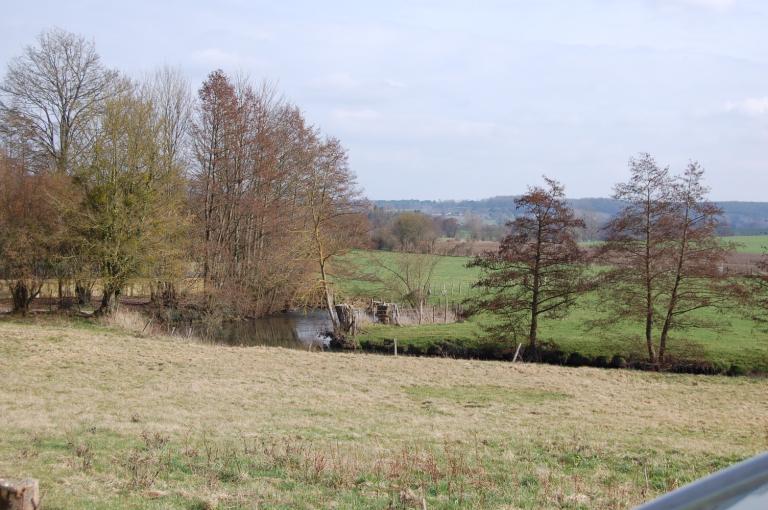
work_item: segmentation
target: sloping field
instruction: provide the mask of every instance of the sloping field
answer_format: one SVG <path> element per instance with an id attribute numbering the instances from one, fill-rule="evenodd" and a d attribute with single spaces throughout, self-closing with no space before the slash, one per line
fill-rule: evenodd
<path id="1" fill-rule="evenodd" d="M 668 375 L 624 371 L 488 362 L 295 351 L 271 348 L 227 348 L 160 338 L 140 338 L 107 329 L 0 321 L 0 372 L 3 382 L 0 404 L 0 472 L 5 476 L 32 476 L 40 479 L 46 509 L 177 508 L 443 508 L 626 508 L 768 447 L 768 382 L 763 379 Z"/>

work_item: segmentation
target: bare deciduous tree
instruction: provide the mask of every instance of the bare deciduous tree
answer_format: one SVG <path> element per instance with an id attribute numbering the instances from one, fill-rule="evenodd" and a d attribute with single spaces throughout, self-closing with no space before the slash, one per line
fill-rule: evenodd
<path id="1" fill-rule="evenodd" d="M 190 226 L 186 215 L 182 212 L 186 205 L 185 201 L 187 194 L 185 172 L 189 164 L 188 141 L 193 103 L 190 85 L 179 69 L 164 67 L 155 71 L 144 84 L 141 90 L 142 97 L 153 107 L 153 122 L 158 138 L 161 162 L 158 169 L 162 173 L 161 180 L 167 188 L 163 192 L 165 207 L 169 214 L 178 219 L 176 223 L 169 224 L 160 234 L 165 239 L 153 254 L 155 261 L 151 266 L 152 290 L 152 300 L 164 306 L 174 306 L 178 300 L 176 282 L 185 274 L 186 266 L 183 254 L 188 252 L 191 246 L 188 235 Z"/>
<path id="2" fill-rule="evenodd" d="M 370 256 L 370 266 L 378 268 L 379 276 L 375 279 L 410 305 L 417 313 L 417 320 L 420 325 L 424 320 L 424 311 L 429 299 L 435 270 L 440 261 L 440 257 L 433 254 L 425 254 L 402 252 L 393 252 Z"/>
<path id="3" fill-rule="evenodd" d="M 584 267 L 584 254 L 575 241 L 575 230 L 583 228 L 584 224 L 566 204 L 563 185 L 545 177 L 546 187 L 535 187 L 514 201 L 521 215 L 508 224 L 510 232 L 501 243 L 497 252 L 488 252 L 476 258 L 468 265 L 482 269 L 482 276 L 475 285 L 482 293 L 471 301 L 473 313 L 490 312 L 498 319 L 488 330 L 495 336 L 501 338 L 527 336 L 530 350 L 535 353 L 538 348 L 538 330 L 540 318 L 562 316 L 575 302 L 577 296 L 587 288 L 583 275 Z"/>
<path id="4" fill-rule="evenodd" d="M 0 146 L 0 278 L 7 281 L 12 299 L 12 311 L 24 314 L 28 311 L 33 300 L 38 297 L 47 278 L 51 278 L 58 256 L 58 239 L 62 235 L 63 223 L 54 203 L 49 196 L 60 183 L 55 176 L 29 172 L 23 160 L 10 156 L 5 148 Z"/>
<path id="5" fill-rule="evenodd" d="M 89 158 L 75 169 L 75 182 L 82 195 L 82 201 L 71 214 L 75 221 L 74 228 L 80 235 L 82 250 L 98 269 L 102 290 L 102 299 L 97 315 L 111 312 L 122 289 L 131 278 L 150 273 L 158 252 L 165 248 L 165 232 L 178 222 L 177 209 L 168 205 L 168 179 L 172 177 L 162 166 L 160 139 L 151 104 L 131 92 L 108 101 Z"/>
<path id="6" fill-rule="evenodd" d="M 209 304 L 214 299 L 240 309 L 238 313 L 257 315 L 284 308 L 295 301 L 308 301 L 320 297 L 333 317 L 333 298 L 330 261 L 353 246 L 363 227 L 359 195 L 342 146 L 334 139 L 323 140 L 318 131 L 307 123 L 298 108 L 279 99 L 270 85 L 255 88 L 245 81 L 234 83 L 220 70 L 210 74 L 200 91 L 195 113 L 193 136 L 196 163 L 191 182 L 192 194 L 191 207 L 198 220 L 203 245 L 199 255 Z"/>
<path id="7" fill-rule="evenodd" d="M 348 252 L 352 247 L 361 242 L 368 229 L 363 210 L 362 196 L 348 166 L 346 152 L 337 139 L 329 139 L 316 146 L 316 155 L 307 175 L 304 187 L 304 205 L 306 209 L 306 219 L 301 231 L 306 237 L 306 257 L 314 263 L 319 273 L 318 286 L 322 293 L 329 315 L 336 331 L 339 325 L 335 312 L 334 294 L 330 271 L 330 264 L 334 259 Z"/>
<path id="8" fill-rule="evenodd" d="M 102 63 L 93 43 L 87 41 L 82 37 L 60 29 L 54 29 L 40 34 L 36 46 L 25 47 L 23 55 L 10 62 L 4 79 L 0 85 L 0 115 L 4 131 L 24 132 L 40 156 L 47 158 L 60 173 L 69 173 L 71 161 L 82 154 L 91 141 L 90 124 L 101 111 L 106 100 L 119 92 L 123 85 L 116 71 L 108 70 Z"/>
<path id="9" fill-rule="evenodd" d="M 706 200 L 707 188 L 702 184 L 703 171 L 697 163 L 691 163 L 681 177 L 672 177 L 667 167 L 660 167 L 649 153 L 630 160 L 631 177 L 629 182 L 617 185 L 614 197 L 628 204 L 606 227 L 606 242 L 601 248 L 601 255 L 610 268 L 603 277 L 602 294 L 603 302 L 612 313 L 610 320 L 641 320 L 644 325 L 644 337 L 650 363 L 664 363 L 670 332 L 673 328 L 696 325 L 689 312 L 703 308 L 725 305 L 734 288 L 722 274 L 721 268 L 730 246 L 719 241 L 716 235 L 721 210 Z"/>

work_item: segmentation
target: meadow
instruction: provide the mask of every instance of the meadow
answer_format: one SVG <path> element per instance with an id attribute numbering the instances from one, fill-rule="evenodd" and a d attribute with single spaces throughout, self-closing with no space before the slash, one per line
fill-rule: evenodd
<path id="1" fill-rule="evenodd" d="M 768 373 L 768 325 L 753 320 L 754 311 L 735 308 L 727 311 L 705 310 L 695 313 L 708 327 L 691 328 L 674 332 L 670 345 L 670 356 L 687 364 L 703 362 L 711 364 L 717 371 L 725 373 Z M 605 317 L 594 295 L 586 295 L 566 318 L 558 320 L 543 320 L 540 332 L 542 339 L 563 352 L 565 357 L 575 353 L 592 358 L 603 357 L 610 361 L 615 355 L 629 360 L 641 360 L 646 358 L 642 325 L 619 322 L 612 323 L 610 327 L 589 327 L 593 319 Z M 504 357 L 515 347 L 515 342 L 490 342 L 484 339 L 483 327 L 490 318 L 478 317 L 464 322 L 397 327 L 393 326 L 370 325 L 358 336 L 364 348 L 377 351 L 390 351 L 395 337 L 402 351 L 419 354 L 455 355 L 473 357 L 486 352 L 489 357 Z M 478 273 L 475 268 L 466 268 L 468 257 L 441 257 L 434 274 L 430 304 L 437 306 L 443 302 L 458 303 L 470 296 Z M 350 298 L 376 297 L 395 300 L 396 296 L 369 277 L 339 281 L 341 295 Z M 395 257 L 391 252 L 355 252 L 348 257 L 349 264 L 361 274 L 368 273 L 381 276 L 382 272 L 370 263 L 370 257 Z M 768 236 L 724 238 L 738 243 L 739 253 L 760 253 L 760 247 L 768 243 Z"/>
<path id="2" fill-rule="evenodd" d="M 766 379 L 699 376 L 496 362 L 299 351 L 275 348 L 213 346 L 163 337 L 146 338 L 86 321 L 0 320 L 0 371 L 3 375 L 3 397 L 0 401 L 0 472 L 7 476 L 39 478 L 45 509 L 87 508 L 92 509 L 390 509 L 394 508 L 601 509 L 627 508 L 768 448 Z"/>
<path id="3" fill-rule="evenodd" d="M 752 254 L 760 254 L 768 252 L 768 235 L 757 235 L 753 236 L 730 236 L 722 238 L 723 239 L 737 244 L 737 249 L 735 250 L 739 253 Z"/>

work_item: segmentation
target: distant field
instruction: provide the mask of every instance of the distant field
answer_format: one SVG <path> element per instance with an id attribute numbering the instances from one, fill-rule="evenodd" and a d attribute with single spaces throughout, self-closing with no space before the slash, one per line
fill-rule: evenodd
<path id="1" fill-rule="evenodd" d="M 747 254 L 760 254 L 765 253 L 768 248 L 768 235 L 752 235 L 750 236 L 730 236 L 722 237 L 721 239 L 737 243 L 736 252 Z M 466 244 L 465 250 L 470 250 L 472 254 L 476 254 L 486 250 L 495 250 L 498 246 L 498 242 L 490 241 L 479 241 Z M 448 250 L 460 243 L 444 241 L 438 245 L 444 250 Z M 594 247 L 600 245 L 601 241 L 585 241 L 580 243 L 583 247 Z"/>
<path id="2" fill-rule="evenodd" d="M 492 362 L 301 351 L 276 348 L 211 346 L 163 338 L 143 338 L 87 323 L 23 323 L 0 320 L 0 373 L 5 374 L 0 410 L 0 472 L 5 476 L 39 478 L 45 508 L 110 510 L 295 509 L 531 509 L 614 510 L 627 508 L 767 449 L 768 383 L 765 379 L 707 377 Z"/>
<path id="3" fill-rule="evenodd" d="M 391 265 L 397 254 L 391 252 L 377 251 L 355 251 L 336 264 L 340 269 L 339 287 L 343 297 L 353 297 L 376 298 L 392 300 L 396 297 L 377 279 L 389 277 L 387 271 L 376 265 L 376 259 L 382 260 Z M 451 302 L 459 301 L 468 296 L 472 285 L 476 282 L 479 272 L 475 269 L 465 267 L 470 257 L 438 256 L 439 260 L 432 279 L 432 301 L 444 300 L 446 295 Z"/>
<path id="4" fill-rule="evenodd" d="M 373 261 L 376 257 L 390 261 L 397 255 L 390 252 L 378 251 L 354 251 L 336 264 L 340 267 L 339 287 L 344 296 L 355 296 L 378 297 L 392 299 L 385 287 L 375 281 L 379 277 L 385 276 L 387 272 L 376 266 Z M 448 296 L 449 301 L 459 300 L 463 296 L 467 296 L 479 273 L 477 269 L 465 267 L 472 257 L 456 256 L 440 256 L 440 261 L 436 267 L 433 279 L 433 296 L 434 300 Z M 768 236 L 729 236 L 721 239 L 737 243 L 737 254 L 733 258 L 734 266 L 752 266 L 758 255 L 764 253 L 764 248 L 768 247 Z M 488 242 L 483 242 L 484 248 L 489 250 Z M 598 243 L 583 243 L 588 246 L 594 246 Z"/>
<path id="5" fill-rule="evenodd" d="M 729 236 L 721 237 L 722 241 L 732 242 L 737 244 L 736 249 L 736 253 L 751 254 L 762 254 L 768 251 L 768 235 L 756 235 L 752 236 Z M 590 247 L 597 246 L 601 243 L 598 241 L 589 241 L 581 243 L 581 245 Z"/>
<path id="6" fill-rule="evenodd" d="M 727 241 L 731 241 L 739 244 L 736 252 L 750 254 L 761 254 L 768 251 L 768 236 L 764 235 L 762 236 L 730 236 L 722 238 Z"/>
<path id="7" fill-rule="evenodd" d="M 711 361 L 727 368 L 734 365 L 747 371 L 768 372 L 768 331 L 765 325 L 752 320 L 750 314 L 744 311 L 717 312 L 708 310 L 697 313 L 699 317 L 711 323 L 711 327 L 675 331 L 670 342 L 671 355 L 683 359 Z M 608 328 L 587 329 L 588 321 L 602 316 L 594 298 L 586 295 L 564 320 L 543 320 L 541 331 L 543 340 L 552 342 L 567 353 L 576 352 L 590 356 L 605 356 L 610 359 L 614 355 L 644 359 L 645 353 L 641 327 L 636 324 L 617 323 Z M 463 346 L 476 346 L 483 342 L 483 322 L 488 319 L 479 318 L 462 323 L 396 327 L 372 325 L 359 335 L 362 341 L 382 345 L 396 337 L 403 348 L 409 345 L 417 346 L 417 351 L 426 352 L 430 346 L 447 340 Z M 468 257 L 441 257 L 434 279 L 432 303 L 444 302 L 447 297 L 449 302 L 458 303 L 470 296 L 473 291 L 471 287 L 477 276 L 477 270 L 465 268 Z M 367 298 L 374 297 L 393 300 L 398 298 L 381 286 L 369 281 L 347 280 L 339 283 L 342 296 Z M 370 256 L 394 257 L 392 253 L 379 253 L 355 252 L 349 256 L 349 262 L 364 272 L 377 273 L 368 262 Z M 752 246 L 759 246 L 760 241 L 753 241 Z"/>

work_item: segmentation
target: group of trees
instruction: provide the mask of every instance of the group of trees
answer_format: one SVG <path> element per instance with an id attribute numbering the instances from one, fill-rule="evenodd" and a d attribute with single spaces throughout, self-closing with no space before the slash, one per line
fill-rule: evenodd
<path id="1" fill-rule="evenodd" d="M 278 98 L 270 86 L 262 86 L 257 89 L 242 81 L 234 83 L 220 71 L 214 71 L 201 87 L 192 124 L 191 136 L 195 162 L 190 181 L 190 208 L 200 229 L 200 242 L 196 243 L 206 296 L 220 300 L 225 296 L 238 296 L 237 302 L 248 304 L 248 313 L 264 314 L 299 298 L 307 299 L 320 295 L 330 311 L 334 308 L 329 261 L 349 248 L 365 234 L 367 227 L 361 211 L 362 198 L 348 165 L 346 152 L 337 139 L 323 137 L 317 129 L 308 124 L 297 107 Z"/>
<path id="2" fill-rule="evenodd" d="M 380 250 L 419 253 L 432 253 L 436 251 L 438 238 L 456 238 L 461 226 L 457 218 L 433 216 L 417 211 L 391 212 L 380 208 L 375 208 L 368 214 L 372 229 L 371 237 L 375 248 Z"/>
<path id="3" fill-rule="evenodd" d="M 103 65 L 91 41 L 59 29 L 44 33 L 16 59 L 11 62 L 0 85 L 0 278 L 10 286 L 14 310 L 25 312 L 46 281 L 57 280 L 60 303 L 89 302 L 96 281 L 102 297 L 97 313 L 109 313 L 125 284 L 138 277 L 151 282 L 153 298 L 167 305 L 176 301 L 178 281 L 188 275 L 202 278 L 206 306 L 222 305 L 238 315 L 261 315 L 299 300 L 322 299 L 333 311 L 331 260 L 354 245 L 366 231 L 364 203 L 348 165 L 346 151 L 338 140 L 326 137 L 306 121 L 299 108 L 280 98 L 270 85 L 254 86 L 246 79 L 233 80 L 221 71 L 212 71 L 195 96 L 180 71 L 164 68 L 138 83 Z"/>
<path id="4" fill-rule="evenodd" d="M 604 242 L 590 253 L 576 244 L 578 230 L 584 228 L 584 222 L 576 217 L 566 201 L 562 185 L 547 178 L 545 187 L 535 187 L 515 201 L 520 215 L 508 225 L 510 232 L 497 250 L 475 258 L 470 265 L 481 268 L 482 276 L 477 285 L 481 292 L 474 302 L 474 312 L 490 311 L 498 317 L 490 329 L 493 334 L 504 337 L 527 338 L 531 351 L 537 352 L 539 319 L 563 316 L 585 291 L 598 290 L 600 308 L 608 313 L 608 322 L 627 321 L 641 326 L 650 363 L 665 363 L 670 330 L 701 324 L 699 315 L 690 313 L 703 308 L 730 306 L 749 295 L 743 283 L 728 277 L 722 270 L 725 258 L 732 247 L 716 236 L 722 210 L 707 200 L 708 189 L 703 185 L 703 171 L 697 163 L 690 163 L 681 175 L 672 175 L 667 167 L 662 167 L 647 153 L 630 160 L 631 180 L 616 186 L 614 198 L 624 205 L 604 228 Z"/>
<path id="5" fill-rule="evenodd" d="M 436 216 L 417 211 L 404 211 L 398 212 L 375 207 L 368 215 L 373 230 L 371 235 L 373 247 L 380 250 L 419 253 L 453 252 L 446 250 L 446 244 L 438 243 L 438 239 L 455 241 L 449 245 L 455 246 L 457 242 L 490 241 L 498 241 L 504 237 L 504 226 L 488 223 L 478 216 L 469 214 L 461 219 L 451 216 Z"/>

